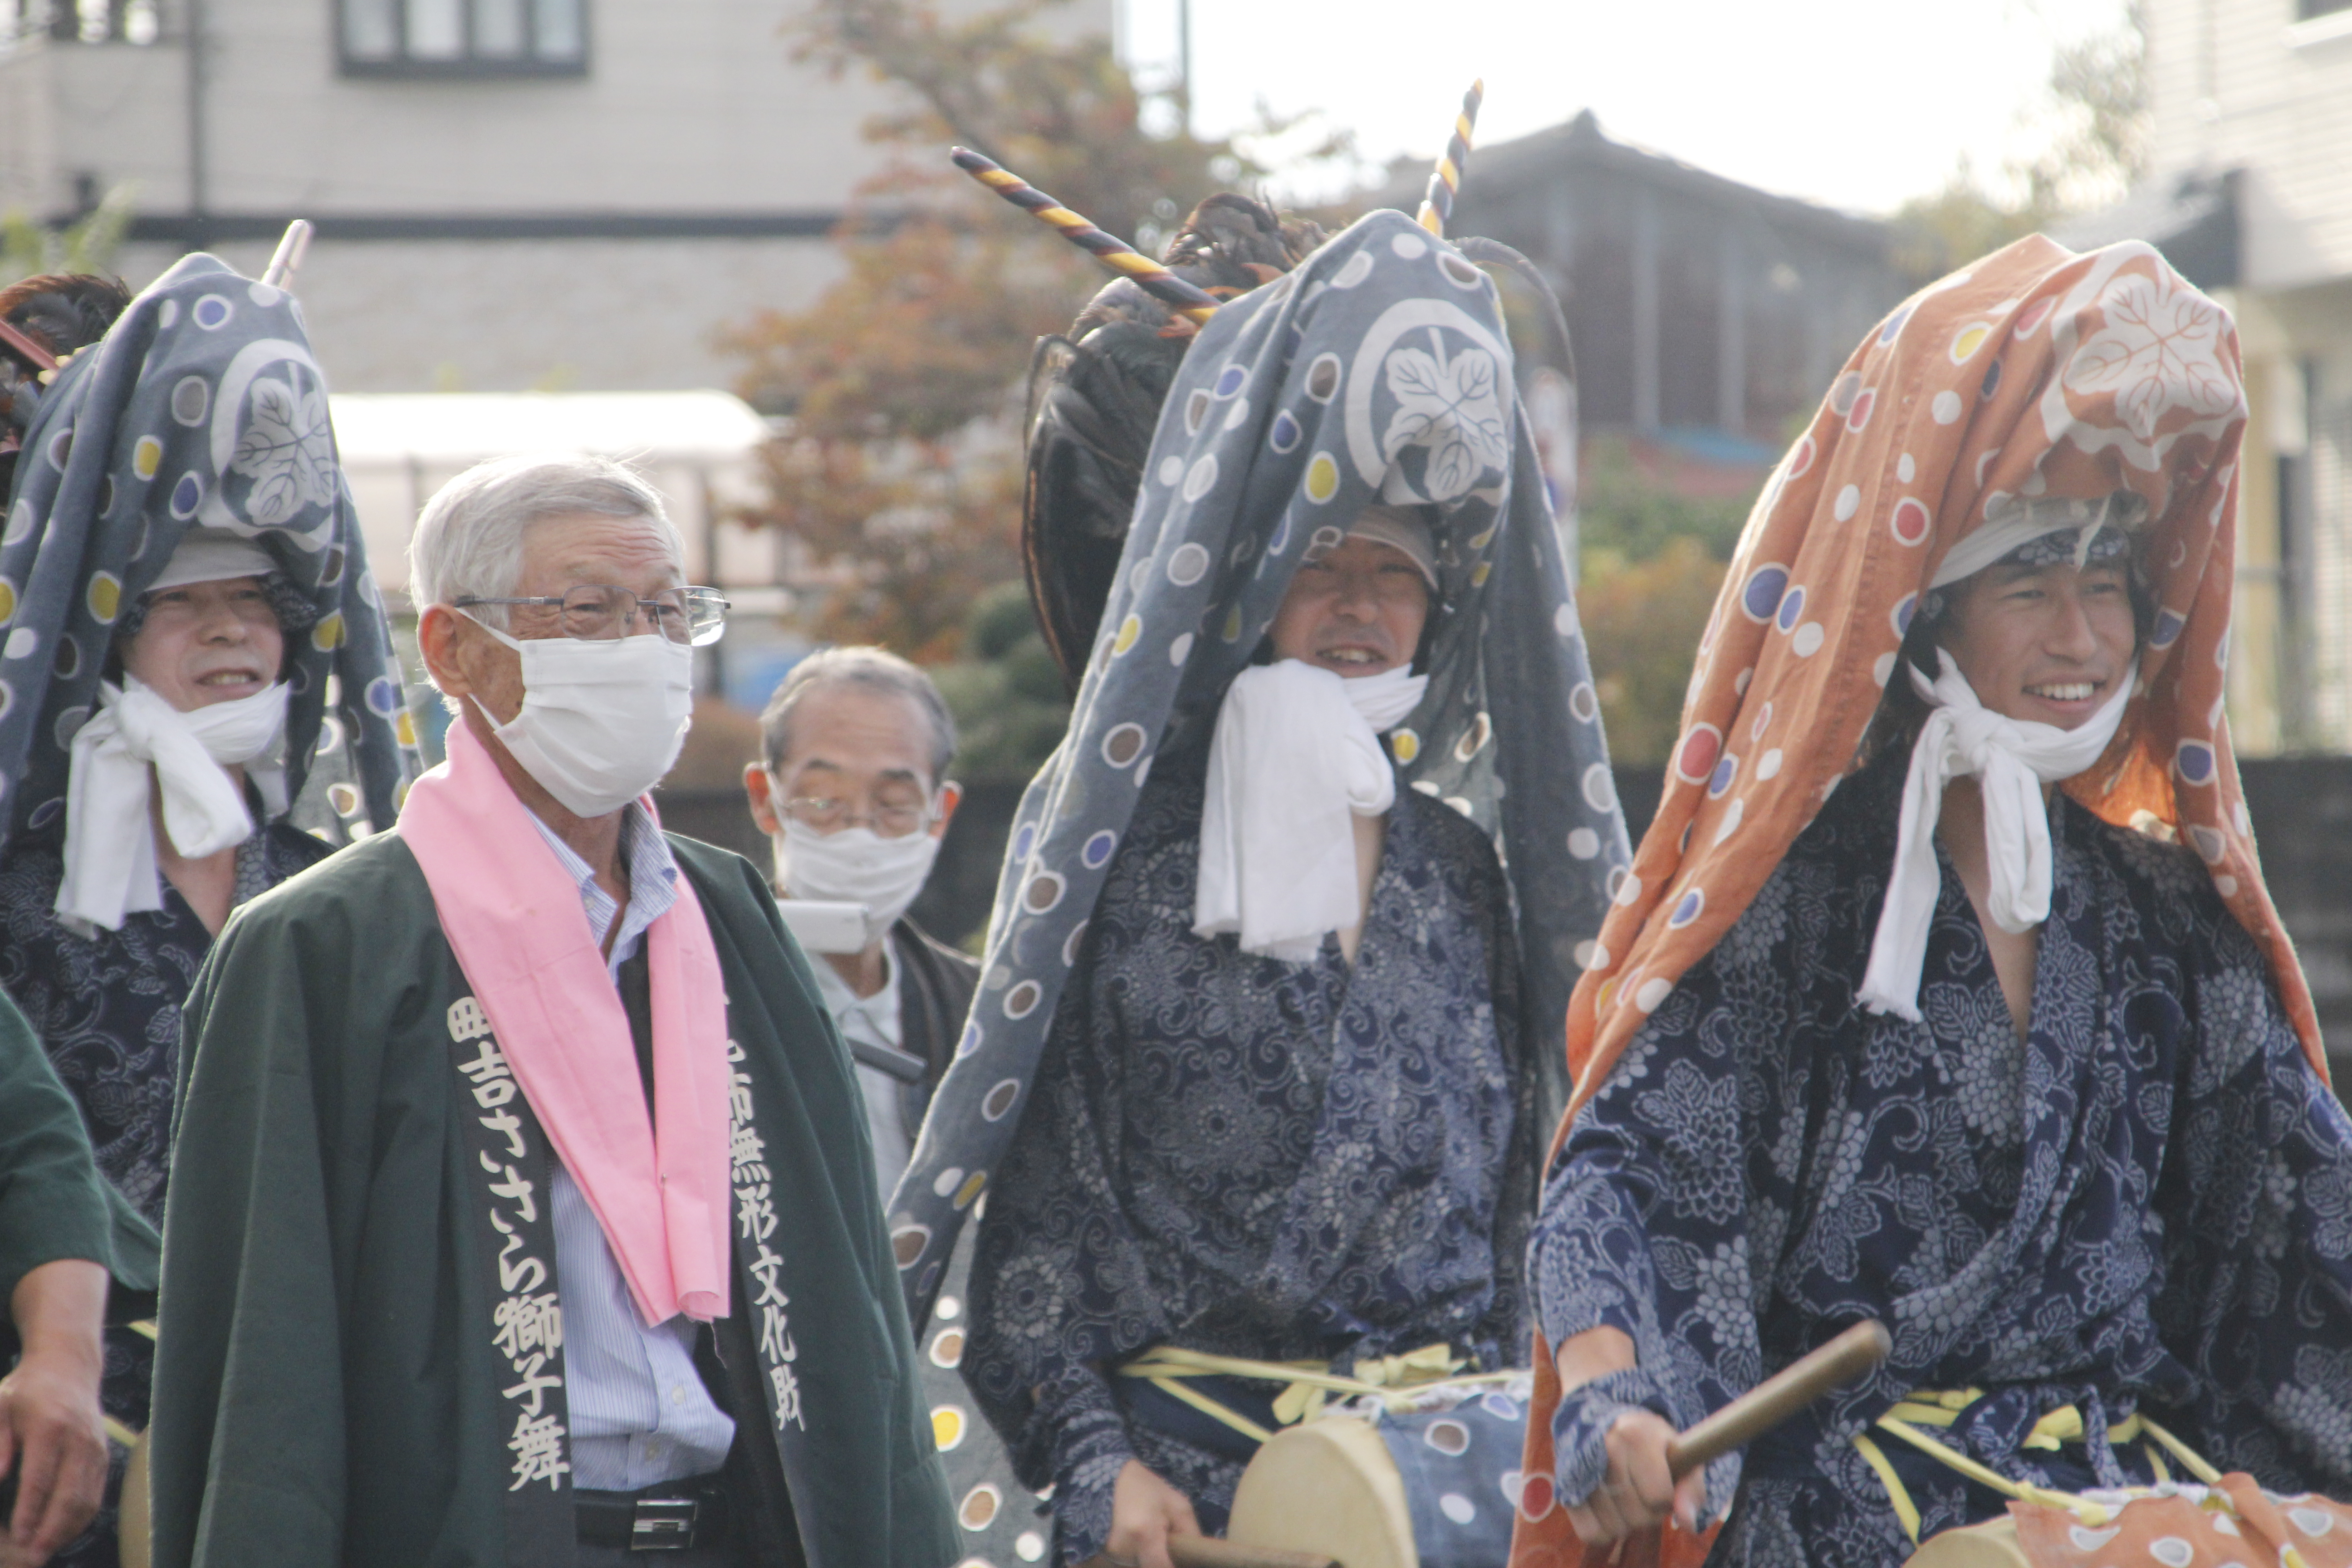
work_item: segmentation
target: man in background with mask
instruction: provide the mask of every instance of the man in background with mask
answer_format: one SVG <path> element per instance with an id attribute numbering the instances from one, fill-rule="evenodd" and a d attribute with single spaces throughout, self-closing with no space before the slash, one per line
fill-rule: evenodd
<path id="1" fill-rule="evenodd" d="M 927 934 L 904 914 L 927 882 L 961 790 L 945 776 L 958 744 L 953 720 L 937 687 L 919 667 L 876 647 L 824 649 L 794 666 L 762 712 L 762 760 L 746 765 L 744 779 L 751 816 L 774 845 L 774 886 L 789 922 L 796 903 L 863 905 L 863 925 L 810 949 L 821 998 L 850 1048 L 865 1099 L 878 1194 L 887 1202 L 904 1173 L 934 1089 L 952 1058 L 978 983 L 978 964 Z M 960 1313 L 971 1258 L 967 1245 L 951 1268 L 938 1326 L 919 1360 L 921 1403 L 930 1411 L 950 1499 L 956 1500 L 963 1560 L 1034 1562 L 1044 1552 L 1037 1498 L 1021 1485 L 994 1431 L 971 1418 L 959 1368 L 965 1334 Z"/>
<path id="2" fill-rule="evenodd" d="M 660 832 L 648 791 L 677 757 L 689 717 L 693 648 L 721 633 L 725 602 L 684 582 L 681 543 L 653 489 L 618 464 L 573 457 L 500 458 L 461 474 L 427 503 L 411 548 L 422 659 L 455 711 L 446 762 L 411 787 L 397 826 L 241 909 L 217 940 L 187 1005 L 153 1429 L 154 1562 L 164 1564 L 626 1563 L 655 1549 L 675 1568 L 781 1563 L 929 1568 L 953 1555 L 952 1526 L 913 1371 L 849 1061 L 757 873 L 737 857 Z"/>
<path id="3" fill-rule="evenodd" d="M 973 961 L 930 938 L 904 915 L 929 877 L 961 789 L 944 776 L 957 745 L 952 718 L 933 682 L 919 668 L 877 647 L 826 649 L 798 663 L 772 695 L 762 716 L 763 761 L 746 765 L 744 780 L 751 816 L 774 843 L 775 888 L 781 899 L 863 905 L 866 910 L 861 946 L 820 953 L 814 969 L 821 996 L 853 1054 L 866 1100 L 878 1193 L 886 1200 L 906 1166 L 929 1094 L 953 1053 L 979 975 Z"/>

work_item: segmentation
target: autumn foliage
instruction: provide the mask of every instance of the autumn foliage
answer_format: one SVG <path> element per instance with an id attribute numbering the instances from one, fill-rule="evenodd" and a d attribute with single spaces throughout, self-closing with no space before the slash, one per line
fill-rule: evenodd
<path id="1" fill-rule="evenodd" d="M 1195 200 L 1248 172 L 1229 143 L 1146 132 L 1147 102 L 1101 36 L 1074 34 L 1048 0 L 1025 0 L 957 18 L 904 0 L 821 0 L 794 25 L 797 53 L 836 72 L 862 71 L 898 89 L 905 108 L 869 122 L 866 134 L 896 153 L 887 170 L 863 186 L 838 237 L 845 273 L 807 311 L 764 313 L 729 339 L 746 363 L 742 389 L 763 410 L 791 416 L 790 430 L 766 452 L 769 499 L 748 520 L 793 531 L 834 584 L 804 618 L 823 639 L 879 642 L 923 661 L 954 658 L 982 591 L 1017 577 L 1023 392 L 1034 342 L 1063 329 L 1106 277 L 1094 263 L 952 169 L 945 156 L 952 143 L 981 151 L 1109 229 L 1146 246 Z"/>

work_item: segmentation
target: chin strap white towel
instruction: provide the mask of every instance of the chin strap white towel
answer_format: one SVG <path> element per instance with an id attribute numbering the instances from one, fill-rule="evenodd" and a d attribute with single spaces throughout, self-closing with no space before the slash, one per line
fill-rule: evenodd
<path id="1" fill-rule="evenodd" d="M 2137 679 L 2136 662 L 2103 707 L 2074 730 L 2008 718 L 1985 709 L 1949 656 L 1939 649 L 1940 676 L 1932 684 L 1907 665 L 1915 689 L 1933 704 L 1914 748 L 1901 803 L 1896 855 L 1859 998 L 1868 1010 L 1916 1021 L 1925 950 L 1941 882 L 1933 841 L 1948 780 L 1976 775 L 1980 779 L 1992 919 L 2006 931 L 2022 934 L 2048 919 L 2053 884 L 2053 856 L 2043 784 L 2072 777 L 2095 764 L 2115 734 Z"/>
<path id="2" fill-rule="evenodd" d="M 1203 936 L 1237 931 L 1243 950 L 1295 963 L 1313 960 L 1326 933 L 1359 923 L 1363 916 L 1350 815 L 1379 816 L 1394 805 L 1394 774 L 1377 736 L 1402 721 L 1420 703 L 1428 681 L 1406 667 L 1351 679 L 1295 659 L 1246 669 L 1235 679 L 1222 704 L 1212 742 L 1202 824 L 1194 933 Z"/>
<path id="3" fill-rule="evenodd" d="M 162 891 L 150 816 L 150 765 L 163 787 L 163 826 L 180 855 L 197 858 L 241 843 L 255 828 L 228 764 L 244 764 L 273 817 L 287 809 L 283 766 L 257 763 L 276 745 L 284 727 L 289 689 L 281 682 L 252 696 L 183 712 L 133 677 L 121 688 L 100 683 L 100 711 L 76 731 L 70 749 L 63 876 L 55 909 L 62 922 L 80 933 L 120 929 L 127 914 L 162 909 Z"/>

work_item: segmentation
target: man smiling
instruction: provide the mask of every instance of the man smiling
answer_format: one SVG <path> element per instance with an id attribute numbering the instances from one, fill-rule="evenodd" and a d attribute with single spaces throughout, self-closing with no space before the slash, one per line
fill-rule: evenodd
<path id="1" fill-rule="evenodd" d="M 1728 1517 L 1707 1561 L 1738 1568 L 1878 1568 L 1939 1532 L 2009 1516 L 2009 1504 L 2244 1469 L 2275 1490 L 2352 1489 L 2352 1395 L 2338 1362 L 2352 1331 L 2352 1127 L 2319 1071 L 2309 994 L 2266 896 L 2231 761 L 2222 687 L 2242 401 L 2228 318 L 2137 245 L 2076 256 L 2031 238 L 1922 293 L 1867 339 L 1750 521 L 1700 656 L 1669 788 L 1570 1018 L 1583 1103 L 1563 1132 L 1530 1252 L 1543 1338 L 1565 1392 L 1532 1423 L 1521 1561 L 1605 1561 L 1634 1532 Z M 1880 1373 L 1676 1484 L 1665 1462 L 1672 1434 L 1864 1317 L 1885 1322 L 1894 1349 Z"/>

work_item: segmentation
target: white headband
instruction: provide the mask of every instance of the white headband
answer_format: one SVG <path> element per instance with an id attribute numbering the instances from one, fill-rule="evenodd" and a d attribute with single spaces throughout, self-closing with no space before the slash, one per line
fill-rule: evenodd
<path id="1" fill-rule="evenodd" d="M 2147 519 L 2147 501 L 2134 492 L 2117 491 L 2098 501 L 2044 498 L 1989 510 L 1986 521 L 1976 531 L 1957 542 L 1937 568 L 1929 584 L 1930 589 L 1948 586 L 1988 568 L 2020 547 L 2053 532 L 2079 530 L 2078 566 L 2100 527 L 2113 526 L 2128 535 Z"/>
<path id="2" fill-rule="evenodd" d="M 147 592 L 155 592 L 189 584 L 267 575 L 278 570 L 275 558 L 259 546 L 224 530 L 198 529 L 188 531 Z"/>
<path id="3" fill-rule="evenodd" d="M 1375 503 L 1368 507 L 1348 527 L 1348 535 L 1387 545 L 1408 556 L 1419 569 L 1433 592 L 1438 588 L 1433 532 L 1430 524 L 1415 510 Z"/>

